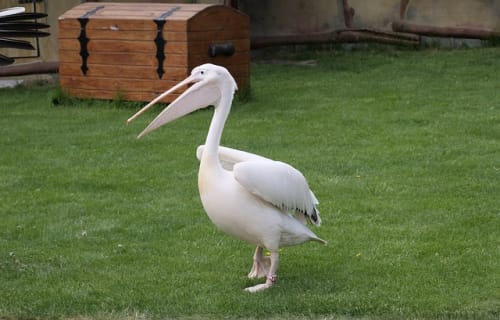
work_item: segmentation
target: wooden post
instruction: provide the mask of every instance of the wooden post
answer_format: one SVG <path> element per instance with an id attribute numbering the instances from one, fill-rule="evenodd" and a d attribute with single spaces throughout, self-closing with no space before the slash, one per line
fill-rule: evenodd
<path id="1" fill-rule="evenodd" d="M 409 3 L 410 3 L 410 0 L 401 0 L 400 7 L 400 19 L 403 20 L 406 18 L 406 15 Z"/>
<path id="2" fill-rule="evenodd" d="M 396 21 L 392 23 L 392 27 L 393 31 L 398 32 L 403 32 L 417 34 L 427 36 L 444 37 L 465 38 L 469 38 L 480 39 L 485 40 L 493 38 L 500 38 L 500 32 L 488 29 L 464 27 L 441 27 L 426 25 L 417 24 L 405 21 Z"/>
<path id="3" fill-rule="evenodd" d="M 352 24 L 354 15 L 355 14 L 355 10 L 349 5 L 348 0 L 344 0 L 342 1 L 343 5 L 343 7 L 345 26 L 347 28 L 352 28 Z"/>
<path id="4" fill-rule="evenodd" d="M 57 61 L 53 61 L 49 62 L 37 62 L 18 64 L 13 65 L 0 68 L 0 77 L 16 76 L 23 75 L 36 74 L 57 73 L 59 64 Z"/>
<path id="5" fill-rule="evenodd" d="M 403 45 L 412 46 L 420 44 L 418 35 L 378 31 L 366 29 L 350 29 L 317 33 L 284 35 L 261 37 L 253 37 L 251 40 L 251 48 L 258 48 L 281 45 L 290 45 L 312 43 L 348 43 L 373 42 L 396 45 Z"/>

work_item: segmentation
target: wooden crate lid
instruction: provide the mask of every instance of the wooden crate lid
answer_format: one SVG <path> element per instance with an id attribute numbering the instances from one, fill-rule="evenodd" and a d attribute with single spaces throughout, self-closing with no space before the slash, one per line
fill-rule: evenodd
<path id="1" fill-rule="evenodd" d="M 188 33 L 194 31 L 236 32 L 249 38 L 249 17 L 245 14 L 228 6 L 209 4 L 178 4 L 146 3 L 131 3 L 87 2 L 74 7 L 59 17 L 59 28 L 63 33 L 60 37 L 67 37 L 69 32 L 79 30 L 82 26 L 82 20 L 86 20 L 85 25 L 86 30 L 111 31 L 131 31 L 138 32 L 147 31 L 155 33 L 147 34 L 147 38 L 153 37 L 160 26 L 166 26 L 163 30 Z M 113 33 L 114 37 L 123 37 L 125 33 Z M 186 35 L 182 35 L 183 40 L 186 41 Z M 93 35 L 93 39 L 100 36 Z"/>
<path id="2" fill-rule="evenodd" d="M 157 19 L 168 20 L 188 20 L 209 7 L 215 7 L 219 10 L 229 10 L 240 13 L 229 7 L 220 5 L 210 4 L 161 3 L 122 3 L 100 2 L 87 2 L 76 6 L 59 17 L 59 20 L 76 19 L 86 16 L 91 20 L 98 19 L 113 20 L 117 19 L 124 20 L 146 20 L 151 21 Z"/>

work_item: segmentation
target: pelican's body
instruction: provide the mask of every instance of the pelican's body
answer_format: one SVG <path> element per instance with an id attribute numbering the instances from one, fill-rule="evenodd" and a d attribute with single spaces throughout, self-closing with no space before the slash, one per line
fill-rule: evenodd
<path id="1" fill-rule="evenodd" d="M 245 177 L 252 176 L 248 172 L 247 166 L 269 177 L 267 170 L 278 167 L 290 171 L 292 175 L 299 172 L 286 164 L 241 151 L 224 147 L 219 147 L 219 163 L 215 168 L 205 167 L 206 163 L 202 158 L 204 146 L 199 146 L 197 152 L 197 156 L 201 161 L 198 180 L 199 191 L 204 208 L 212 222 L 220 229 L 230 235 L 246 242 L 272 250 L 281 247 L 299 244 L 309 240 L 320 240 L 305 225 L 305 217 L 303 213 L 291 214 L 289 209 L 279 207 L 251 192 L 251 189 L 245 181 Z M 285 188 L 286 178 L 282 177 L 284 182 L 281 187 Z"/>
<path id="2" fill-rule="evenodd" d="M 325 243 L 306 227 L 306 219 L 317 225 L 321 224 L 316 198 L 309 188 L 305 179 L 300 172 L 287 164 L 245 152 L 219 146 L 224 124 L 229 113 L 236 85 L 235 81 L 224 67 L 207 64 L 195 68 L 187 79 L 158 97 L 136 114 L 131 120 L 169 93 L 189 83 L 195 83 L 166 108 L 139 136 L 140 137 L 159 127 L 192 111 L 210 105 L 215 105 L 215 110 L 205 144 L 197 149 L 197 155 L 200 160 L 198 179 L 199 192 L 203 206 L 209 218 L 219 229 L 236 238 L 257 246 L 254 256 L 254 263 L 249 278 L 267 276 L 266 282 L 246 289 L 247 291 L 254 292 L 268 288 L 274 284 L 279 261 L 278 248 L 285 246 L 295 245 L 311 240 Z M 263 257 L 262 251 L 265 247 L 271 252 L 270 257 Z"/>

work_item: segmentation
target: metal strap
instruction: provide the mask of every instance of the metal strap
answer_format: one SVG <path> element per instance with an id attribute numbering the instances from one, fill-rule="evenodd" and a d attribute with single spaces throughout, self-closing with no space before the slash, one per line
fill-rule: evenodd
<path id="1" fill-rule="evenodd" d="M 164 61 L 166 57 L 165 56 L 164 49 L 167 41 L 163 37 L 163 28 L 166 22 L 166 18 L 173 14 L 175 12 L 182 8 L 178 6 L 171 9 L 163 13 L 157 18 L 154 21 L 157 26 L 157 33 L 154 41 L 156 45 L 156 56 L 158 65 L 156 70 L 160 80 L 165 72 L 163 66 Z"/>
<path id="2" fill-rule="evenodd" d="M 88 43 L 90 40 L 86 34 L 86 27 L 88 20 L 88 18 L 94 14 L 99 10 L 104 8 L 106 6 L 101 5 L 87 12 L 83 15 L 77 19 L 80 24 L 80 34 L 78 38 L 80 45 L 80 54 L 82 62 L 80 68 L 85 76 L 88 70 L 87 61 L 89 54 L 87 48 Z"/>

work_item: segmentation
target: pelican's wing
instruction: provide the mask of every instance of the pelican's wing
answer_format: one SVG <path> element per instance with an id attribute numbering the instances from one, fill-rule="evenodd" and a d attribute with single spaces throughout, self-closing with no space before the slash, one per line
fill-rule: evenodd
<path id="1" fill-rule="evenodd" d="M 243 151 L 231 148 L 220 146 L 219 149 L 219 159 L 224 169 L 232 171 L 235 164 L 241 162 L 247 161 L 266 160 L 271 161 L 273 160 L 258 155 Z M 204 148 L 204 144 L 197 147 L 196 155 L 199 161 L 201 159 Z"/>
<path id="2" fill-rule="evenodd" d="M 306 215 L 313 224 L 320 225 L 321 221 L 318 210 L 316 207 L 319 203 L 313 192 L 310 190 L 306 180 L 300 171 L 285 163 L 272 160 L 262 156 L 239 150 L 220 146 L 218 155 L 223 168 L 230 171 L 234 171 L 234 176 L 237 181 L 250 192 L 264 200 L 278 207 L 288 210 L 296 210 Z M 200 145 L 197 149 L 196 153 L 198 160 L 201 160 L 204 148 L 204 145 Z"/>
<path id="3" fill-rule="evenodd" d="M 321 223 L 319 212 L 316 207 L 318 201 L 310 189 L 302 173 L 286 163 L 271 160 L 263 158 L 266 160 L 255 160 L 240 162 L 234 165 L 234 176 L 237 181 L 251 193 L 272 204 L 282 209 L 299 211 L 308 217 L 312 223 L 319 226 Z"/>

